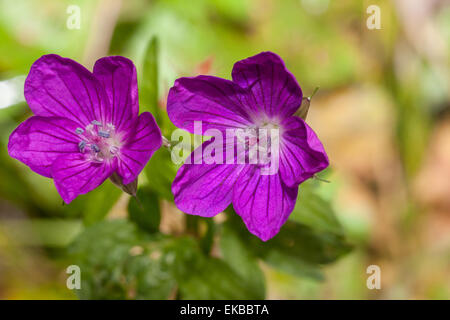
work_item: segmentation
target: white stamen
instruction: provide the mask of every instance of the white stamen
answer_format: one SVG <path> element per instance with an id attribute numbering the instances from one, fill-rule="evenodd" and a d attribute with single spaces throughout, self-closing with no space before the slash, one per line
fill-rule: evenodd
<path id="1" fill-rule="evenodd" d="M 84 149 L 86 145 L 86 142 L 84 141 L 80 141 L 78 145 L 78 147 L 80 151 L 80 152 L 84 152 Z"/>
<path id="2" fill-rule="evenodd" d="M 100 149 L 96 144 L 92 144 L 91 147 L 92 150 L 97 153 L 100 152 Z"/>
<path id="3" fill-rule="evenodd" d="M 109 138 L 110 137 L 110 133 L 108 131 L 100 130 L 98 132 L 98 136 L 105 138 Z"/>

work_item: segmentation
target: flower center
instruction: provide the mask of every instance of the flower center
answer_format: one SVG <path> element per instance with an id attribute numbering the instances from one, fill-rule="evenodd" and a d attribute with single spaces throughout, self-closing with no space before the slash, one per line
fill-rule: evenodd
<path id="1" fill-rule="evenodd" d="M 97 162 L 101 162 L 112 159 L 118 154 L 121 144 L 120 140 L 115 131 L 115 127 L 113 124 L 109 123 L 105 125 L 98 121 L 94 120 L 84 128 L 77 128 L 76 131 L 80 138 L 78 146 L 80 153 L 86 154 L 90 160 Z"/>
<path id="2" fill-rule="evenodd" d="M 277 150 L 272 150 L 272 145 L 276 148 L 278 148 L 279 142 L 280 130 L 279 125 L 267 122 L 263 122 L 260 124 L 237 132 L 236 134 L 238 143 L 242 145 L 249 163 L 262 164 L 266 164 L 272 158 L 272 151 L 279 151 Z"/>

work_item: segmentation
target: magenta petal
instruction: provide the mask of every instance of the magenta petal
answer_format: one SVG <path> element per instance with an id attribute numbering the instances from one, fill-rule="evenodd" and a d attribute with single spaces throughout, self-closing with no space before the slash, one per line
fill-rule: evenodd
<path id="1" fill-rule="evenodd" d="M 202 161 L 202 154 L 198 152 L 199 148 L 205 148 L 213 142 L 211 140 L 206 142 L 189 156 L 190 164 L 185 163 L 178 171 L 172 185 L 172 190 L 176 206 L 182 211 L 189 214 L 199 215 L 205 217 L 212 217 L 226 209 L 231 202 L 233 186 L 239 174 L 244 167 L 242 164 L 226 164 L 224 160 L 224 164 L 207 164 Z M 223 155 L 226 160 L 226 146 Z"/>
<path id="2" fill-rule="evenodd" d="M 167 110 L 170 120 L 178 127 L 193 133 L 194 129 L 194 121 L 202 121 L 202 126 L 203 132 L 208 129 L 212 128 L 222 130 L 229 128 L 242 128 L 251 125 L 250 118 L 242 103 L 246 93 L 239 86 L 228 80 L 210 76 L 199 76 L 192 78 L 179 78 L 169 92 L 167 103 Z"/>
<path id="3" fill-rule="evenodd" d="M 278 117 L 282 119 L 291 115 L 300 107 L 302 100 L 302 91 L 295 78 L 286 68 L 282 59 L 277 55 L 271 52 L 264 52 L 238 62 L 234 65 L 232 73 L 233 82 L 237 83 L 242 87 L 250 90 L 251 95 L 250 104 L 253 109 L 263 111 L 269 118 Z"/>
<path id="4" fill-rule="evenodd" d="M 26 80 L 24 90 L 26 100 L 35 115 L 50 117 L 54 116 L 67 118 L 77 122 L 85 126 L 94 120 L 105 122 L 109 108 L 109 103 L 103 87 L 90 71 L 71 59 L 63 58 L 54 54 L 44 55 L 33 64 Z"/>
<path id="5" fill-rule="evenodd" d="M 111 175 L 115 168 L 115 163 L 99 163 L 88 160 L 83 154 L 70 154 L 59 158 L 55 161 L 52 167 L 53 176 L 55 185 L 64 202 L 68 204 L 79 195 L 88 193 L 99 186 Z"/>
<path id="6" fill-rule="evenodd" d="M 298 187 L 287 187 L 281 180 L 279 174 L 269 175 L 260 175 L 260 169 L 256 166 L 248 165 L 242 172 L 233 191 L 233 206 L 237 214 L 241 216 L 248 230 L 262 240 L 266 241 L 275 236 L 286 221 L 294 208 L 298 190 Z"/>
<path id="7" fill-rule="evenodd" d="M 64 118 L 52 117 L 47 118 L 45 117 L 35 116 L 28 119 L 17 127 L 10 136 L 8 146 L 8 151 L 10 156 L 24 163 L 37 173 L 47 177 L 52 177 L 51 166 L 55 160 L 59 157 L 67 154 L 79 152 L 78 147 L 79 138 L 75 132 L 77 125 L 75 122 Z"/>
<path id="8" fill-rule="evenodd" d="M 280 146 L 280 160 L 279 166 L 282 179 L 287 185 L 292 186 L 297 185 L 310 178 L 316 173 L 321 171 L 329 166 L 329 160 L 322 144 L 314 132 L 301 118 L 295 117 L 290 117 L 283 122 L 282 126 L 284 130 Z"/>
<path id="9" fill-rule="evenodd" d="M 124 185 L 130 183 L 136 179 L 139 174 L 143 169 L 155 151 L 161 147 L 162 141 L 161 133 L 152 114 L 148 112 L 144 112 L 139 117 L 135 128 L 135 132 L 125 140 L 125 145 L 120 148 L 120 152 L 117 172 L 122 177 Z"/>
<path id="10" fill-rule="evenodd" d="M 118 56 L 111 56 L 102 58 L 96 61 L 93 71 L 95 77 L 100 81 L 104 88 L 109 99 L 111 108 L 108 113 L 107 118 L 107 122 L 112 123 L 119 129 L 133 122 L 138 116 L 139 110 L 138 91 L 136 69 L 132 61 L 124 57 Z"/>

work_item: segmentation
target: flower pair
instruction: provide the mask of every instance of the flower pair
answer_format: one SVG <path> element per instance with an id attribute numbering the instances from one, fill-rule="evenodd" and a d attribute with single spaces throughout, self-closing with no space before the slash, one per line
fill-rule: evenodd
<path id="1" fill-rule="evenodd" d="M 194 131 L 194 121 L 202 121 L 203 133 L 210 129 L 222 131 L 277 129 L 279 133 L 278 150 L 268 156 L 279 159 L 279 169 L 270 174 L 262 174 L 260 169 L 266 165 L 262 162 L 244 163 L 237 161 L 215 163 L 205 162 L 203 150 L 212 144 L 214 139 L 204 142 L 199 152 L 193 152 L 188 161 L 179 170 L 172 186 L 176 206 L 185 213 L 211 217 L 223 211 L 232 203 L 235 210 L 243 219 L 249 231 L 265 241 L 271 238 L 277 233 L 294 208 L 299 184 L 328 166 L 328 159 L 321 143 L 313 131 L 301 118 L 294 116 L 302 101 L 302 92 L 295 79 L 278 56 L 269 52 L 264 52 L 253 57 L 237 62 L 233 68 L 232 81 L 210 76 L 178 79 L 170 90 L 167 102 L 167 110 L 170 118 L 175 125 L 190 132 Z M 152 155 L 162 144 L 161 133 L 152 115 L 146 111 L 139 115 L 136 69 L 131 61 L 121 56 L 107 57 L 97 60 L 92 73 L 74 61 L 55 55 L 45 55 L 34 63 L 25 83 L 25 97 L 34 115 L 23 123 L 11 134 L 8 149 L 11 156 L 19 160 L 41 175 L 54 179 L 55 186 L 65 202 L 69 203 L 79 195 L 93 190 L 110 177 L 123 186 L 133 183 Z M 235 151 L 236 140 L 230 139 L 223 144 L 223 151 L 232 149 L 231 153 L 223 152 L 223 157 L 240 157 Z"/>

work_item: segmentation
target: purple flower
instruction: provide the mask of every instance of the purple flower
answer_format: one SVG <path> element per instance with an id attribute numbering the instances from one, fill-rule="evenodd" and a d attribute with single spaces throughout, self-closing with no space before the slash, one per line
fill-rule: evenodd
<path id="1" fill-rule="evenodd" d="M 92 73 L 75 61 L 52 54 L 43 56 L 34 63 L 25 82 L 24 92 L 27 103 L 35 115 L 24 122 L 16 128 L 9 138 L 8 150 L 11 157 L 18 159 L 39 174 L 54 179 L 55 186 L 65 202 L 69 203 L 80 194 L 84 194 L 96 188 L 113 175 L 120 178 L 122 185 L 133 183 L 154 152 L 161 146 L 162 140 L 160 131 L 152 115 L 146 111 L 139 116 L 138 92 L 135 66 L 130 60 L 119 56 L 106 57 L 98 60 Z"/>
<path id="2" fill-rule="evenodd" d="M 220 130 L 224 135 L 230 131 L 277 128 L 279 132 L 279 148 L 276 154 L 279 159 L 279 168 L 271 174 L 262 174 L 261 168 L 266 164 L 239 163 L 239 161 L 227 162 L 229 154 L 224 151 L 231 148 L 233 157 L 239 157 L 234 151 L 235 139 L 225 141 L 222 164 L 204 161 L 206 151 L 213 140 L 206 141 L 199 152 L 194 151 L 178 172 L 172 186 L 176 206 L 185 213 L 209 217 L 214 216 L 227 208 L 231 202 L 235 210 L 243 219 L 249 231 L 265 241 L 276 235 L 293 210 L 296 201 L 299 184 L 328 166 L 328 158 L 321 143 L 311 128 L 300 118 L 294 115 L 302 103 L 302 91 L 295 78 L 286 68 L 280 57 L 270 52 L 264 52 L 236 63 L 233 68 L 232 81 L 210 76 L 199 76 L 191 78 L 179 78 L 170 90 L 167 105 L 169 117 L 175 125 L 194 134 L 194 121 L 202 121 L 202 134 L 209 129 Z"/>

